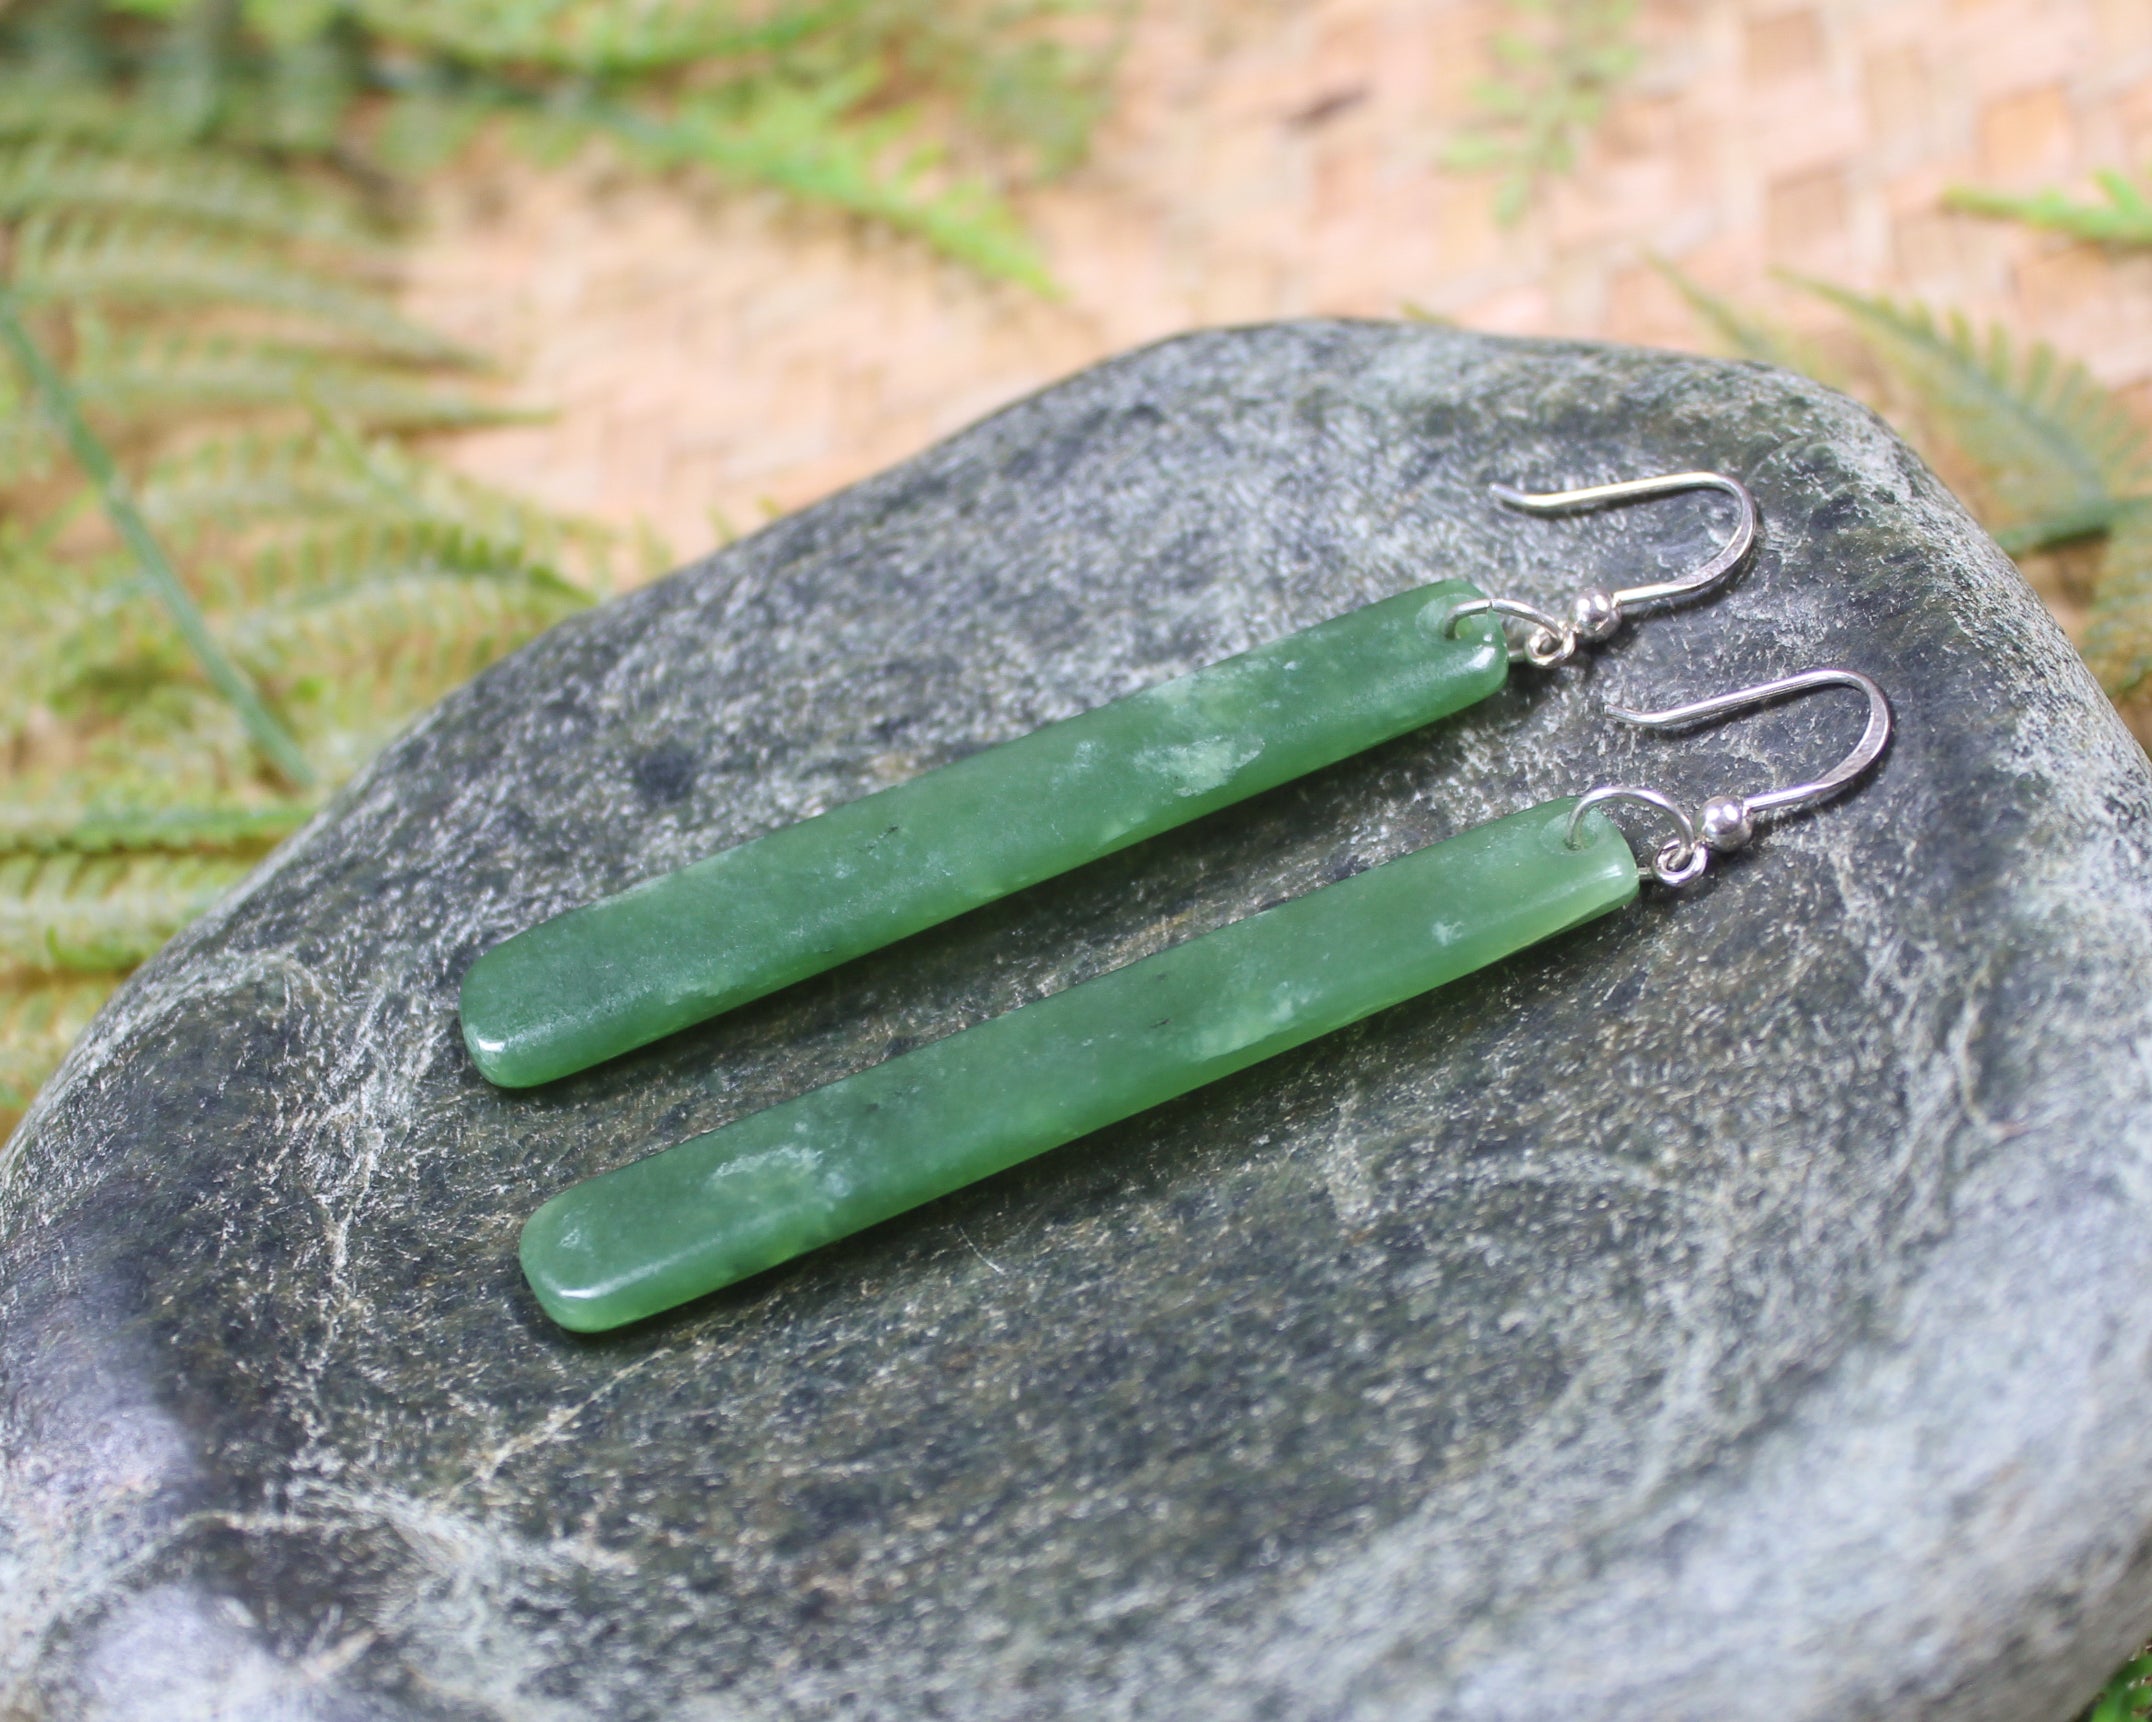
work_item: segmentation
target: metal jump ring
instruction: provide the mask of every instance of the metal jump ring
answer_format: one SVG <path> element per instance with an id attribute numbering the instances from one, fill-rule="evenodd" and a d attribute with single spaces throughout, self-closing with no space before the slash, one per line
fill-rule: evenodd
<path id="1" fill-rule="evenodd" d="M 1646 806 L 1667 816 L 1676 827 L 1677 835 L 1657 850 L 1648 869 L 1638 868 L 1668 885 L 1681 885 L 1699 876 L 1708 864 L 1710 851 L 1701 843 L 1695 825 L 1688 813 L 1663 792 L 1642 786 L 1601 786 L 1580 797 L 1572 809 L 1565 831 L 1565 843 L 1573 849 L 1578 847 L 1577 834 L 1585 815 L 1597 807 L 1619 801 Z"/>
<path id="2" fill-rule="evenodd" d="M 1655 853 L 1650 868 L 1651 874 L 1663 885 L 1676 889 L 1694 880 L 1706 870 L 1712 851 L 1704 844 L 1698 843 L 1685 849 L 1679 838 L 1671 839 Z"/>
<path id="3" fill-rule="evenodd" d="M 1522 642 L 1508 645 L 1510 661 L 1526 660 L 1538 668 L 1549 668 L 1569 660 L 1577 650 L 1580 637 L 1577 625 L 1520 601 L 1503 598 L 1482 598 L 1458 602 L 1446 615 L 1443 631 L 1445 637 L 1455 639 L 1459 622 L 1473 615 L 1492 614 L 1526 624 Z"/>

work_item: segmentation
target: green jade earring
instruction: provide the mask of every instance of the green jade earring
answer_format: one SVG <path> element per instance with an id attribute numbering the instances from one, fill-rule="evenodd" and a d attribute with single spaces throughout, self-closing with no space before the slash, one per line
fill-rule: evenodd
<path id="1" fill-rule="evenodd" d="M 1819 669 L 1662 712 L 1613 711 L 1623 722 L 1662 729 L 1720 718 L 1816 688 L 1851 687 L 1867 696 L 1867 723 L 1857 746 L 1826 776 L 1784 789 L 1706 799 L 1694 820 L 1660 790 L 1614 785 L 1518 811 L 1195 938 L 564 1190 L 537 1210 L 522 1231 L 521 1265 L 544 1310 L 569 1330 L 607 1330 L 716 1290 L 1328 1033 L 1630 903 L 1645 876 L 1677 889 L 1750 840 L 1759 819 L 1816 804 L 1849 786 L 1879 759 L 1891 736 L 1890 706 L 1873 680 L 1847 669 Z M 1603 807 L 1628 801 L 1661 811 L 1676 830 L 1643 868 Z"/>
<path id="2" fill-rule="evenodd" d="M 465 1042 L 479 1071 L 497 1085 L 524 1088 L 574 1073 L 985 904 L 1458 712 L 1503 687 L 1513 657 L 1547 668 L 1614 634 L 1632 607 L 1704 593 L 1738 570 L 1756 542 L 1757 507 L 1741 482 L 1714 472 L 1689 472 L 1542 494 L 1493 487 L 1503 503 L 1541 516 L 1588 510 L 1709 488 L 1736 502 L 1735 530 L 1704 564 L 1676 579 L 1578 594 L 1566 619 L 1453 579 L 1426 584 L 999 745 L 539 923 L 483 953 L 465 974 L 459 1005 Z"/>

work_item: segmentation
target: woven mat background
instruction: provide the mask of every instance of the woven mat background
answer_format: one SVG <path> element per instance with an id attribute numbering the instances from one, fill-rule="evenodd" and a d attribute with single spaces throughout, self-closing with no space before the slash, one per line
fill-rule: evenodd
<path id="1" fill-rule="evenodd" d="M 1498 0 L 1142 0 L 1115 107 L 1088 166 L 1022 204 L 1067 295 L 1057 304 L 981 282 L 909 245 L 747 195 L 703 197 L 589 170 L 472 169 L 445 188 L 410 278 L 413 309 L 518 365 L 526 394 L 559 410 L 555 421 L 460 439 L 454 455 L 473 475 L 627 525 L 647 523 L 683 558 L 899 459 L 989 410 L 1116 350 L 1196 325 L 1317 313 L 1395 315 L 1409 302 L 1479 329 L 1704 346 L 1695 320 L 1644 259 L 1656 251 L 1716 290 L 1817 323 L 1825 314 L 1771 278 L 1775 266 L 1954 306 L 2052 341 L 2152 415 L 2152 262 L 1941 210 L 1946 186 L 2083 187 L 2094 168 L 2152 165 L 2152 0 L 1649 0 L 1637 25 L 1644 56 L 1572 178 L 1551 188 L 1514 229 L 1493 220 L 1494 181 L 1439 166 L 1508 14 Z"/>

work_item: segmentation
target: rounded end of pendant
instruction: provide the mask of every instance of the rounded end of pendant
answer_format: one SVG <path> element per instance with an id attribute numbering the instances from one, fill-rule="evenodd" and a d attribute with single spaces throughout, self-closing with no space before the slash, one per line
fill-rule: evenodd
<path id="1" fill-rule="evenodd" d="M 502 1056 L 506 1050 L 504 1043 L 475 1029 L 467 1013 L 459 1013 L 459 1021 L 466 1050 L 474 1066 L 494 1086 L 509 1087 L 526 1086 L 513 1080 L 512 1067 L 503 1066 Z"/>
<path id="2" fill-rule="evenodd" d="M 463 1042 L 475 1068 L 494 1086 L 512 1089 L 531 1088 L 573 1072 L 593 1060 L 575 1061 L 556 1029 L 562 1013 L 554 1000 L 576 996 L 564 981 L 530 962 L 530 935 L 521 933 L 481 954 L 467 969 L 459 990 L 458 1015 Z"/>
<path id="3" fill-rule="evenodd" d="M 575 1186 L 543 1204 L 527 1220 L 520 1235 L 518 1257 L 527 1283 L 547 1316 L 560 1327 L 576 1333 L 603 1333 L 648 1312 L 620 1298 L 617 1288 L 573 1269 L 584 1252 L 582 1186 Z"/>

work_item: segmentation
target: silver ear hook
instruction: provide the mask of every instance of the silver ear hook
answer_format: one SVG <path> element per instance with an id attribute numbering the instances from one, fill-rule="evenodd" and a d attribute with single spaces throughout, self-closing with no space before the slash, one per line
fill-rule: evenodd
<path id="1" fill-rule="evenodd" d="M 1539 667 L 1551 667 L 1573 656 L 1581 643 L 1603 642 L 1619 629 L 1630 606 L 1702 592 L 1726 578 L 1748 558 L 1757 537 L 1758 513 L 1754 499 L 1741 481 L 1717 472 L 1692 471 L 1546 493 L 1527 493 L 1499 483 L 1490 488 L 1503 503 L 1539 515 L 1570 513 L 1704 489 L 1717 490 L 1735 500 L 1739 512 L 1733 533 L 1707 561 L 1677 579 L 1619 589 L 1585 588 L 1572 599 L 1567 620 L 1515 599 L 1489 598 L 1461 602 L 1446 617 L 1445 633 L 1453 638 L 1460 621 L 1476 614 L 1494 614 L 1526 624 L 1522 639 L 1511 653 Z"/>
<path id="2" fill-rule="evenodd" d="M 1869 770 L 1886 750 L 1892 733 L 1892 711 L 1881 688 L 1863 673 L 1826 667 L 1658 712 L 1610 708 L 1610 715 L 1626 723 L 1651 729 L 1670 729 L 1749 711 L 1780 699 L 1824 687 L 1848 687 L 1864 693 L 1868 702 L 1867 723 L 1857 745 L 1830 771 L 1813 780 L 1744 797 L 1721 793 L 1703 802 L 1694 821 L 1662 791 L 1634 786 L 1600 786 L 1580 798 L 1568 821 L 1566 838 L 1573 847 L 1582 818 L 1594 807 L 1619 800 L 1649 806 L 1670 816 L 1679 834 L 1655 853 L 1648 871 L 1664 885 L 1681 886 L 1703 873 L 1712 854 L 1732 854 L 1751 841 L 1758 817 L 1810 807 L 1842 791 Z"/>

